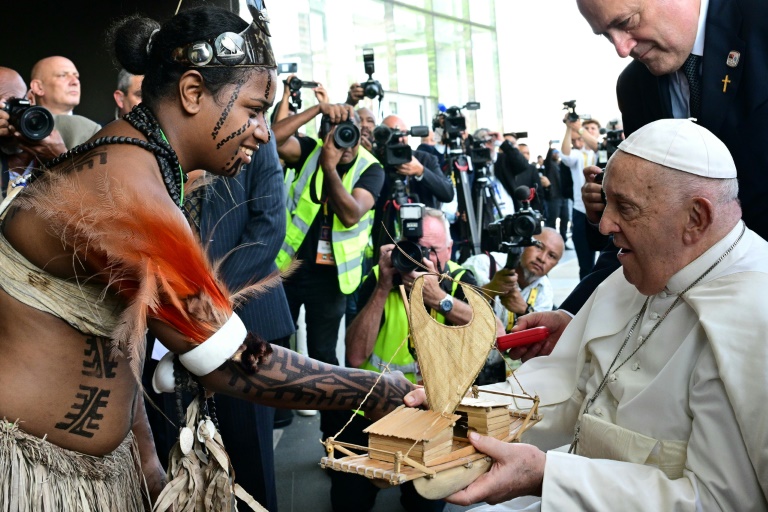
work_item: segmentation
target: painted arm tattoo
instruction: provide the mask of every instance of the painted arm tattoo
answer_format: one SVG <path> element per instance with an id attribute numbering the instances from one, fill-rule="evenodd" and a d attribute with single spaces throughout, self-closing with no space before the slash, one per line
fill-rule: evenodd
<path id="1" fill-rule="evenodd" d="M 372 412 L 374 417 L 379 417 L 403 404 L 403 397 L 415 387 L 399 373 L 381 375 L 381 380 L 374 386 L 380 374 L 366 370 L 340 367 L 320 362 L 278 346 L 272 346 L 272 353 L 261 356 L 256 372 L 248 371 L 249 366 L 230 359 L 215 372 L 201 379 L 208 389 L 266 405 L 299 409 L 346 410 L 356 409 L 371 391 L 362 409 L 367 413 Z"/>

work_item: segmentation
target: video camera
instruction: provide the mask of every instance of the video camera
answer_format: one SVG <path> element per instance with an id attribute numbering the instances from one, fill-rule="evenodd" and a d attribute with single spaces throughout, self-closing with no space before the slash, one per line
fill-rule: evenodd
<path id="1" fill-rule="evenodd" d="M 315 88 L 319 86 L 318 82 L 308 81 L 304 81 L 295 76 L 294 76 L 289 79 L 283 80 L 284 84 L 288 85 L 290 93 L 290 101 L 293 107 L 295 107 L 296 111 L 300 110 L 302 105 L 300 89 L 305 88 Z"/>
<path id="2" fill-rule="evenodd" d="M 337 148 L 342 149 L 350 148 L 356 146 L 360 140 L 360 130 L 351 119 L 335 124 L 332 123 L 327 115 L 323 115 L 321 119 L 319 134 L 320 138 L 324 139 L 331 130 L 335 127 L 333 138 L 334 143 Z"/>
<path id="3" fill-rule="evenodd" d="M 473 168 L 476 170 L 483 168 L 492 162 L 492 156 L 490 148 L 486 145 L 489 139 L 485 139 L 471 138 L 470 149 Z"/>
<path id="4" fill-rule="evenodd" d="M 400 206 L 399 213 L 401 224 L 401 234 L 400 238 L 397 242 L 397 247 L 391 252 L 391 260 L 393 265 L 401 274 L 408 273 L 420 267 L 416 263 L 417 261 L 420 265 L 423 258 L 428 258 L 430 250 L 420 245 L 418 242 L 423 235 L 423 217 L 425 209 L 425 205 L 421 203 L 408 203 Z"/>
<path id="5" fill-rule="evenodd" d="M 54 130 L 54 119 L 52 114 L 44 107 L 31 105 L 30 100 L 19 98 L 8 98 L 3 109 L 9 116 L 9 123 L 25 137 L 30 140 L 37 141 L 46 138 Z"/>
<path id="6" fill-rule="evenodd" d="M 409 144 L 401 142 L 401 138 L 409 136 L 420 137 L 425 137 L 429 135 L 429 128 L 426 126 L 413 126 L 409 131 L 403 131 L 391 128 L 385 125 L 379 125 L 373 131 L 373 139 L 374 137 L 373 150 L 374 154 L 384 167 L 395 167 L 410 162 L 412 158 L 412 150 Z"/>
<path id="7" fill-rule="evenodd" d="M 617 129 L 618 124 L 618 120 L 614 119 L 607 123 L 607 128 L 601 128 L 600 133 L 605 135 L 605 139 L 599 143 L 598 150 L 598 159 L 597 166 L 604 169 L 608 161 L 618 148 L 618 145 L 623 141 L 623 129 Z"/>
<path id="8" fill-rule="evenodd" d="M 463 107 L 453 106 L 448 108 L 443 112 L 437 114 L 433 120 L 433 129 L 442 128 L 445 137 L 451 140 L 461 137 L 462 132 L 466 131 L 466 119 L 462 113 L 462 109 L 469 110 L 477 110 L 481 107 L 479 102 L 467 102 Z"/>
<path id="9" fill-rule="evenodd" d="M 515 189 L 514 193 L 515 199 L 522 203 L 522 207 L 512 215 L 508 215 L 501 219 L 489 224 L 484 231 L 482 239 L 484 251 L 493 251 L 502 252 L 508 255 L 506 264 L 504 268 L 513 269 L 518 266 L 523 249 L 527 247 L 541 244 L 532 236 L 541 233 L 543 218 L 540 213 L 530 207 L 530 201 L 532 197 L 531 189 L 525 186 L 520 186 Z"/>
<path id="10" fill-rule="evenodd" d="M 365 73 L 369 76 L 367 80 L 361 84 L 365 96 L 371 99 L 379 98 L 379 102 L 383 99 L 384 91 L 379 81 L 373 79 L 372 75 L 375 71 L 374 58 L 374 50 L 371 48 L 363 48 L 363 55 Z"/>
<path id="11" fill-rule="evenodd" d="M 567 121 L 570 122 L 575 122 L 579 120 L 579 116 L 576 112 L 576 100 L 569 101 L 563 102 L 563 110 L 568 110 Z M 565 119 L 563 122 L 566 123 Z"/>

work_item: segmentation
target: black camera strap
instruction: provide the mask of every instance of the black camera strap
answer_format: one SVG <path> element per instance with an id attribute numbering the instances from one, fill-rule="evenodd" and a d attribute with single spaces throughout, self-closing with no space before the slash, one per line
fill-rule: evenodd
<path id="1" fill-rule="evenodd" d="M 495 274 L 497 270 L 497 263 L 495 259 L 491 254 L 489 251 L 485 251 L 485 253 L 489 258 L 490 262 L 489 267 L 489 280 L 493 280 L 492 279 Z"/>
<path id="2" fill-rule="evenodd" d="M 323 185 L 322 192 L 322 197 L 318 197 L 317 192 L 317 182 L 318 174 L 322 173 L 319 163 L 316 169 L 311 176 L 309 185 L 310 189 L 310 198 L 314 204 L 325 204 L 327 201 L 327 194 Z"/>

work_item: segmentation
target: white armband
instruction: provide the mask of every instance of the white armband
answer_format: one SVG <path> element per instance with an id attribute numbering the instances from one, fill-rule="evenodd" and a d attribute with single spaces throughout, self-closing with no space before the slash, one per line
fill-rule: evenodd
<path id="1" fill-rule="evenodd" d="M 204 376 L 210 374 L 230 358 L 238 349 L 247 335 L 247 329 L 237 314 L 233 312 L 231 316 L 223 326 L 208 339 L 191 350 L 179 356 L 179 360 L 184 367 L 196 376 Z"/>

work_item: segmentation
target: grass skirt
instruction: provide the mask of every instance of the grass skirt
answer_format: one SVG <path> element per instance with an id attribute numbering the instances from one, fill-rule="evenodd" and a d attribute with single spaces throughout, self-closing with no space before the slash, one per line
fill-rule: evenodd
<path id="1" fill-rule="evenodd" d="M 0 419 L 0 510 L 11 512 L 107 511 L 138 512 L 143 510 L 138 450 L 131 432 L 114 452 L 102 457 L 92 456 L 61 448 L 43 439 L 30 435 L 19 429 L 19 424 Z"/>

